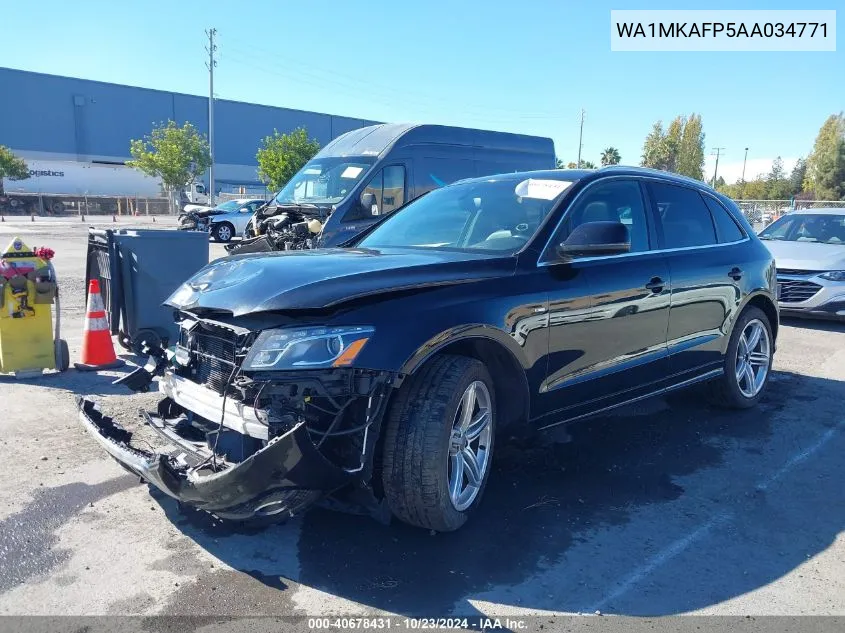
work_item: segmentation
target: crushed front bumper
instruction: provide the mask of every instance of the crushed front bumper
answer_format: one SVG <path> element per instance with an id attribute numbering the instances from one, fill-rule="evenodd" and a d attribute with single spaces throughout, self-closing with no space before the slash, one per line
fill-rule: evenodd
<path id="1" fill-rule="evenodd" d="M 148 424 L 174 444 L 174 451 L 158 453 L 131 446 L 132 433 L 101 412 L 94 402 L 79 397 L 77 403 L 81 423 L 97 442 L 124 468 L 173 498 L 224 518 L 239 519 L 272 515 L 292 515 L 312 504 L 324 495 L 353 481 L 357 475 L 332 464 L 318 451 L 309 437 L 304 423 L 298 424 L 288 432 L 270 440 L 264 446 L 242 461 L 217 468 L 212 465 L 211 454 L 204 454 L 199 444 L 180 440 L 159 416 L 146 414 Z"/>

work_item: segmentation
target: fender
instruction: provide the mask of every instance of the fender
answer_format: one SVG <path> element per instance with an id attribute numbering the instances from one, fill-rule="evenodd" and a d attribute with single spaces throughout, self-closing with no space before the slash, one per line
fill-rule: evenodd
<path id="1" fill-rule="evenodd" d="M 400 372 L 405 375 L 414 373 L 422 364 L 446 347 L 461 341 L 472 339 L 486 339 L 497 343 L 511 355 L 514 361 L 526 372 L 531 366 L 522 350 L 512 337 L 500 329 L 485 324 L 469 324 L 448 329 L 430 338 L 416 349 L 404 362 L 401 367 Z"/>
<path id="2" fill-rule="evenodd" d="M 773 341 L 776 350 L 777 335 L 779 327 L 779 309 L 776 301 L 772 299 L 772 293 L 770 289 L 763 287 L 755 289 L 748 293 L 743 301 L 732 316 L 729 330 L 724 338 L 724 343 L 722 347 L 722 352 L 725 353 L 731 336 L 733 332 L 734 325 L 738 317 L 745 309 L 749 304 L 759 302 L 761 298 L 769 305 L 770 310 L 764 310 L 770 317 L 773 312 L 776 316 L 775 321 L 771 324 L 772 328 Z"/>

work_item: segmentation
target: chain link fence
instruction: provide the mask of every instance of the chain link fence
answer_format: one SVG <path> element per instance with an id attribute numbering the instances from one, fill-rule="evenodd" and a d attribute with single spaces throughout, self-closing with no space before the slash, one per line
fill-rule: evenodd
<path id="1" fill-rule="evenodd" d="M 794 202 L 790 200 L 734 200 L 755 230 L 760 230 L 781 216 L 795 210 L 818 208 L 845 208 L 845 201 L 794 200 Z"/>

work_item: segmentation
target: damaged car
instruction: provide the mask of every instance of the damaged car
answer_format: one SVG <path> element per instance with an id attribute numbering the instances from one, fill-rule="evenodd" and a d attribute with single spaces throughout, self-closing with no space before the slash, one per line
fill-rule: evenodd
<path id="1" fill-rule="evenodd" d="M 317 503 L 444 532 L 460 528 L 481 504 L 497 442 L 522 433 L 540 431 L 703 381 L 719 405 L 746 409 L 760 401 L 768 382 L 778 328 L 774 260 L 732 202 L 698 181 L 646 169 L 613 167 L 596 170 L 561 170 L 518 173 L 468 180 L 435 190 L 381 220 L 344 247 L 239 255 L 216 260 L 187 281 L 167 300 L 181 329 L 178 342 L 151 355 L 145 366 L 119 380 L 129 388 L 145 392 L 157 381 L 162 397 L 156 411 L 144 412 L 145 431 L 154 431 L 168 448 L 156 451 L 89 399 L 78 399 L 81 424 L 126 469 L 178 501 L 232 520 L 263 520 L 288 517 Z"/>

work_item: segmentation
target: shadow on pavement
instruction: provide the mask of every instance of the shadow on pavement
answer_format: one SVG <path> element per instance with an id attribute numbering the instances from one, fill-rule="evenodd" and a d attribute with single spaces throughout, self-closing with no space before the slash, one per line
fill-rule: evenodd
<path id="1" fill-rule="evenodd" d="M 202 512 L 179 511 L 169 499 L 160 501 L 180 531 L 222 560 L 256 579 L 287 577 L 302 585 L 374 608 L 410 615 L 476 612 L 465 599 L 487 591 L 495 602 L 530 608 L 580 612 L 609 593 L 631 567 L 615 568 L 615 558 L 623 555 L 639 564 L 673 543 L 677 533 L 686 531 L 691 518 L 677 502 L 697 503 L 702 490 L 686 490 L 678 480 L 709 468 L 724 486 L 714 494 L 713 506 L 730 512 L 737 532 L 731 544 L 742 552 L 741 561 L 724 561 L 717 544 L 690 549 L 693 569 L 702 566 L 717 583 L 705 592 L 697 590 L 703 580 L 678 568 L 670 595 L 659 596 L 613 611 L 657 615 L 707 607 L 772 583 L 830 545 L 845 525 L 845 505 L 839 500 L 820 511 L 805 513 L 792 527 L 796 532 L 767 539 L 769 515 L 754 498 L 753 482 L 742 454 L 761 461 L 761 476 L 779 471 L 788 459 L 771 437 L 807 417 L 807 404 L 823 402 L 837 412 L 845 391 L 841 382 L 776 372 L 765 399 L 755 410 L 731 411 L 709 408 L 689 391 L 572 425 L 572 443 L 547 445 L 538 441 L 499 445 L 484 502 L 468 525 L 454 534 L 434 534 L 396 522 L 386 527 L 370 519 L 316 509 L 290 524 L 253 532 L 220 522 Z M 662 525 L 640 541 L 627 534 L 624 546 L 601 534 L 626 526 L 651 506 L 660 512 Z M 585 587 L 582 579 L 599 563 L 613 572 L 603 586 Z M 597 544 L 591 558 L 568 567 L 571 551 L 594 539 Z M 838 461 L 812 476 L 842 482 L 845 463 Z M 765 506 L 789 507 L 798 501 L 777 491 L 769 493 Z M 548 589 L 508 590 L 522 583 L 534 588 L 535 578 L 554 569 Z M 817 424 L 804 432 L 815 437 L 826 426 Z M 257 606 L 260 612 L 278 611 L 270 602 Z M 279 602 L 290 598 L 284 591 L 275 593 Z M 711 482 L 710 473 L 694 481 Z M 782 447 L 791 455 L 797 447 Z M 823 414 L 815 404 L 814 416 Z"/>
<path id="2" fill-rule="evenodd" d="M 781 315 L 780 321 L 782 325 L 798 328 L 827 332 L 840 332 L 845 333 L 845 319 L 841 320 L 827 319 L 813 319 L 797 317 L 792 317 Z"/>

